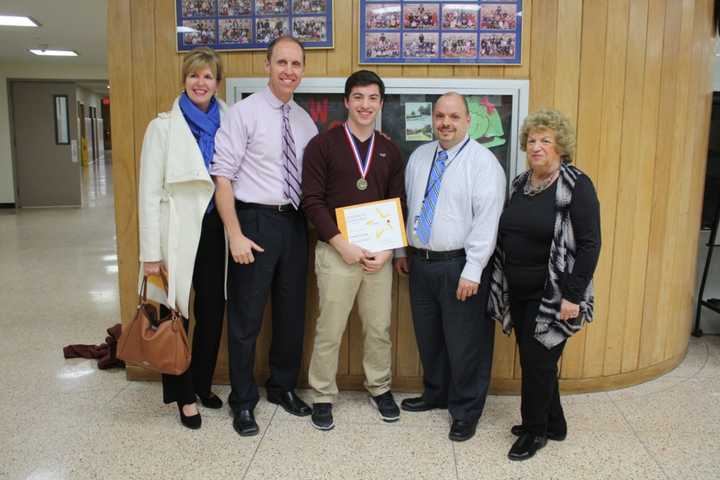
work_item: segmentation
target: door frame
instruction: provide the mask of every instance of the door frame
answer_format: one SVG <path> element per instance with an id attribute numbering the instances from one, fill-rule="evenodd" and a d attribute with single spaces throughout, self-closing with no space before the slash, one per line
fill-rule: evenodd
<path id="1" fill-rule="evenodd" d="M 54 79 L 13 77 L 6 79 L 7 97 L 9 128 L 11 164 L 15 202 L 14 203 L 15 208 L 22 208 L 22 195 L 19 188 L 19 183 L 17 163 L 15 117 L 15 108 L 13 94 L 13 85 L 16 83 L 43 83 L 47 84 L 60 83 L 64 84 L 73 83 L 77 89 L 79 82 L 88 82 L 109 81 L 104 79 L 94 78 L 74 78 L 66 79 L 56 78 Z M 70 137 L 71 145 L 74 139 L 78 157 L 76 161 L 81 162 L 80 149 L 81 149 L 80 134 L 79 130 L 74 137 Z M 68 104 L 68 115 L 73 119 L 71 108 L 75 109 L 73 118 L 77 119 L 77 98 L 73 105 Z"/>

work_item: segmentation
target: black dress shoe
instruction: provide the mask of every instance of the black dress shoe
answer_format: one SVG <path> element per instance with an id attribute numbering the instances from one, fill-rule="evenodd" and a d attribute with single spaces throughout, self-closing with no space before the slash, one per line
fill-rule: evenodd
<path id="1" fill-rule="evenodd" d="M 428 411 L 434 409 L 443 409 L 447 408 L 447 405 L 431 403 L 427 402 L 422 396 L 420 397 L 407 398 L 401 401 L 401 406 L 402 410 L 413 412 L 421 412 Z"/>
<path id="2" fill-rule="evenodd" d="M 209 396 L 205 397 L 201 395 L 197 395 L 199 398 L 202 405 L 207 408 L 214 409 L 218 409 L 222 408 L 223 404 L 222 400 L 218 396 L 211 392 L 210 392 Z"/>
<path id="3" fill-rule="evenodd" d="M 555 441 L 562 441 L 566 439 L 567 432 L 561 433 L 553 432 L 548 429 L 547 435 L 547 439 Z M 524 432 L 523 425 L 514 425 L 511 429 L 511 433 L 516 436 L 521 436 Z"/>
<path id="4" fill-rule="evenodd" d="M 298 397 L 293 390 L 285 392 L 268 392 L 267 398 L 270 403 L 277 404 L 290 414 L 302 417 L 310 415 L 312 411 L 310 407 L 299 397 Z"/>
<path id="5" fill-rule="evenodd" d="M 453 420 L 450 431 L 448 436 L 450 440 L 459 442 L 468 440 L 474 436 L 478 422 L 476 418 L 475 420 Z"/>
<path id="6" fill-rule="evenodd" d="M 508 454 L 509 460 L 518 461 L 526 460 L 534 456 L 537 451 L 545 446 L 547 442 L 547 438 L 543 436 L 538 436 L 527 433 L 522 433 L 511 448 Z"/>
<path id="7" fill-rule="evenodd" d="M 258 434 L 259 428 L 255 420 L 253 412 L 250 410 L 240 410 L 234 414 L 233 426 L 236 432 L 241 436 L 254 436 Z"/>
<path id="8" fill-rule="evenodd" d="M 186 416 L 183 411 L 183 405 L 178 404 L 179 413 L 182 425 L 190 429 L 201 429 L 201 417 L 200 413 L 190 416 Z"/>

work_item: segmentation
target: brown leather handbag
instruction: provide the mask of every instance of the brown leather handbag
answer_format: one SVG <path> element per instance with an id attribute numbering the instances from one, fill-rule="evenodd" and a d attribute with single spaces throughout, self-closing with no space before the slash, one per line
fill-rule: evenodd
<path id="1" fill-rule="evenodd" d="M 142 284 L 138 308 L 134 317 L 130 324 L 123 327 L 118 343 L 117 356 L 128 364 L 142 367 L 165 374 L 178 375 L 184 373 L 189 366 L 191 358 L 190 350 L 186 332 L 182 322 L 182 317 L 176 310 L 170 309 L 169 314 L 160 319 L 158 309 L 152 304 L 147 301 L 147 276 L 144 276 Z M 164 285 L 167 292 L 167 279 L 162 275 Z"/>

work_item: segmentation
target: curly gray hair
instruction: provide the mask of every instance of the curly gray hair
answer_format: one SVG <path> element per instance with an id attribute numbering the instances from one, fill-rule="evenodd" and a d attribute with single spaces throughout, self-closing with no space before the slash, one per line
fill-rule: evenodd
<path id="1" fill-rule="evenodd" d="M 520 131 L 520 147 L 522 151 L 526 151 L 528 136 L 534 132 L 546 130 L 552 131 L 555 135 L 555 140 L 557 147 L 558 153 L 565 163 L 571 163 L 575 152 L 576 138 L 574 129 L 568 118 L 559 111 L 551 109 L 541 109 L 528 115 L 524 121 Z"/>

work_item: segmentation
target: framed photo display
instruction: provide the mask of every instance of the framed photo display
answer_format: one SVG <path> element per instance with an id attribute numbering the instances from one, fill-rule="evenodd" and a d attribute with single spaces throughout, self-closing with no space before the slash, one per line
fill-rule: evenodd
<path id="1" fill-rule="evenodd" d="M 420 144 L 434 140 L 431 114 L 432 106 L 442 94 L 452 90 L 461 93 L 467 101 L 471 117 L 469 136 L 491 150 L 505 171 L 508 183 L 526 168 L 525 154 L 518 148 L 518 131 L 528 112 L 529 80 L 504 79 L 500 80 L 486 79 L 385 78 L 386 96 L 381 114 L 377 117 L 375 127 L 389 136 L 398 147 L 405 161 Z M 301 107 L 305 109 L 316 124 L 321 133 L 342 125 L 347 117 L 347 111 L 344 105 L 344 86 L 346 79 L 337 77 L 304 78 L 292 97 Z M 230 105 L 266 88 L 267 79 L 258 77 L 226 78 L 227 101 Z"/>
<path id="2" fill-rule="evenodd" d="M 274 39 L 282 35 L 293 35 L 301 41 L 306 48 L 333 48 L 333 0 L 176 0 L 177 51 L 186 51 L 203 45 L 217 50 L 263 50 Z"/>
<path id="3" fill-rule="evenodd" d="M 360 64 L 521 64 L 522 0 L 443 0 L 429 1 L 407 0 L 360 0 Z"/>

